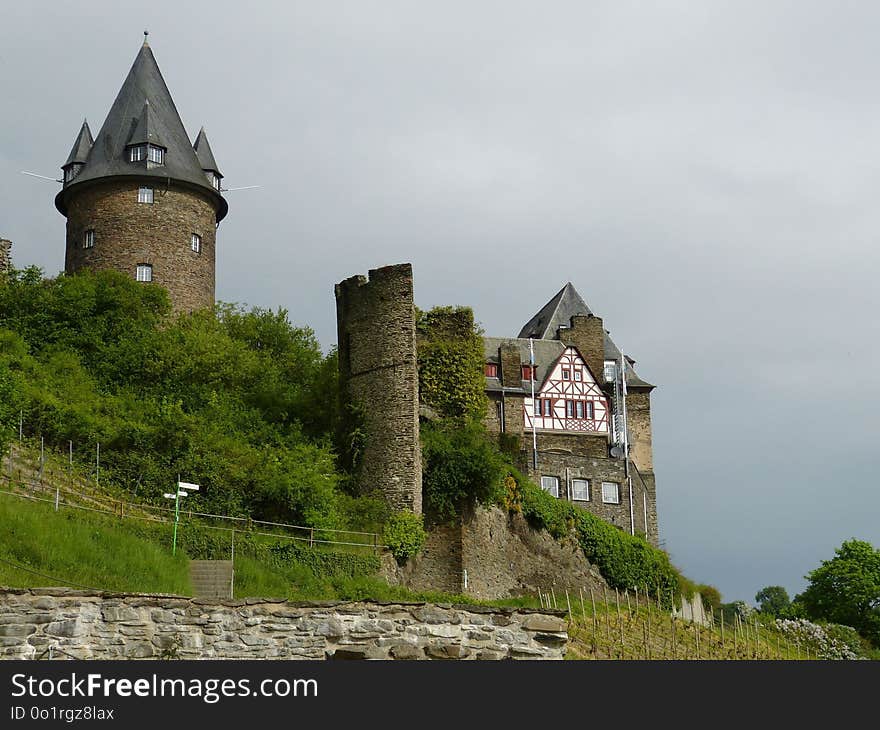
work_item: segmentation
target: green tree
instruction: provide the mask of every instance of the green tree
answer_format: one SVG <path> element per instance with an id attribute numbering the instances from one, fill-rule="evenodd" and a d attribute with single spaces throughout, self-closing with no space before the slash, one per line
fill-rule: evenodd
<path id="1" fill-rule="evenodd" d="M 761 612 L 777 616 L 781 615 L 790 606 L 790 598 L 785 588 L 781 586 L 768 586 L 761 589 L 755 596 L 755 600 Z"/>
<path id="2" fill-rule="evenodd" d="M 833 559 L 822 562 L 821 566 L 808 574 L 809 586 L 796 599 L 804 608 L 810 618 L 828 621 L 851 626 L 876 645 L 880 647 L 880 551 L 867 542 L 853 539 L 843 543 L 836 551 Z"/>
<path id="3" fill-rule="evenodd" d="M 424 509 L 429 518 L 437 522 L 447 521 L 461 514 L 464 509 L 476 502 L 486 504 L 500 501 L 502 493 L 502 481 L 507 472 L 504 458 L 498 451 L 481 422 L 464 419 L 443 419 L 435 422 L 422 424 L 421 433 L 424 469 L 423 478 Z"/>

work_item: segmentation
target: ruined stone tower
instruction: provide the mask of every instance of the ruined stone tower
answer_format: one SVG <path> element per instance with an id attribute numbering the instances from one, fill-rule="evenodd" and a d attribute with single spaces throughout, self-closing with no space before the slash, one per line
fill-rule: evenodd
<path id="1" fill-rule="evenodd" d="M 168 290 L 174 311 L 189 311 L 214 305 L 216 228 L 229 209 L 220 191 L 221 176 L 203 128 L 191 143 L 146 38 L 97 136 L 93 139 L 88 123 L 84 121 L 63 169 L 63 187 L 54 200 L 57 208 L 67 219 L 65 271 L 115 269 L 143 282 L 156 282 Z"/>
<path id="2" fill-rule="evenodd" d="M 422 513 L 421 453 L 419 441 L 418 378 L 412 268 L 409 263 L 369 271 L 369 279 L 362 276 L 351 277 L 336 285 L 339 370 L 343 420 L 357 419 L 359 423 L 342 425 L 362 430 L 362 447 L 356 461 L 357 486 L 362 493 L 378 492 L 395 509 Z"/>
<path id="3" fill-rule="evenodd" d="M 0 238 L 0 274 L 4 274 L 11 269 L 12 265 L 11 258 L 12 241 L 6 239 Z"/>

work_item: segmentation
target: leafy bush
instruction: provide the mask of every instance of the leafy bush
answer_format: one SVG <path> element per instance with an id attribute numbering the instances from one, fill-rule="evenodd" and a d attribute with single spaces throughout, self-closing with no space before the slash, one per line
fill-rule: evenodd
<path id="1" fill-rule="evenodd" d="M 0 283 L 0 445 L 7 439 L 22 409 L 26 435 L 44 436 L 47 445 L 67 449 L 68 439 L 74 442 L 74 458 L 93 465 L 96 444 L 100 442 L 102 478 L 158 503 L 180 474 L 203 487 L 187 504 L 195 510 L 244 515 L 323 528 L 344 526 L 337 505 L 339 475 L 331 446 L 336 418 L 335 353 L 324 358 L 311 329 L 292 326 L 284 310 L 243 309 L 230 305 L 171 319 L 167 294 L 161 287 L 141 285 L 121 273 L 109 271 L 43 279 L 37 268 L 14 272 Z"/>
<path id="2" fill-rule="evenodd" d="M 809 585 L 796 599 L 810 618 L 853 626 L 863 636 L 868 639 L 876 646 L 880 647 L 880 551 L 867 542 L 853 539 L 845 542 L 835 552 L 834 558 L 825 561 L 808 575 Z"/>
<path id="3" fill-rule="evenodd" d="M 671 605 L 673 593 L 692 593 L 692 585 L 672 566 L 666 553 L 649 545 L 642 537 L 630 535 L 592 514 L 552 496 L 515 471 L 511 470 L 523 495 L 523 514 L 535 528 L 545 529 L 558 539 L 565 539 L 574 534 L 584 554 L 590 562 L 596 565 L 610 586 L 625 589 L 639 588 L 649 590 L 652 594 L 659 589 L 663 603 Z"/>
<path id="4" fill-rule="evenodd" d="M 711 609 L 714 613 L 720 610 L 722 603 L 720 591 L 714 586 L 705 584 L 696 586 L 696 591 L 699 592 L 703 606 L 707 611 Z"/>
<path id="5" fill-rule="evenodd" d="M 399 564 L 403 564 L 411 557 L 420 551 L 427 537 L 423 524 L 423 517 L 407 511 L 401 511 L 392 515 L 385 526 L 383 538 L 385 544 L 389 549 Z"/>
<path id="6" fill-rule="evenodd" d="M 464 419 L 443 419 L 429 423 L 423 423 L 421 427 L 421 439 L 423 463 L 423 486 L 424 508 L 426 515 L 435 522 L 449 521 L 460 515 L 466 507 L 475 503 L 489 504 L 499 502 L 502 488 L 501 482 L 506 472 L 506 464 L 480 422 Z"/>
<path id="7" fill-rule="evenodd" d="M 790 600 L 787 590 L 782 586 L 766 586 L 757 593 L 755 599 L 760 612 L 776 616 L 782 616 L 790 604 Z"/>
<path id="8" fill-rule="evenodd" d="M 849 627 L 837 626 L 829 632 L 828 627 L 817 624 L 804 619 L 775 619 L 775 627 L 789 639 L 819 659 L 858 659 L 860 654 L 860 645 L 857 632 Z M 849 629 L 852 634 L 845 630 Z"/>

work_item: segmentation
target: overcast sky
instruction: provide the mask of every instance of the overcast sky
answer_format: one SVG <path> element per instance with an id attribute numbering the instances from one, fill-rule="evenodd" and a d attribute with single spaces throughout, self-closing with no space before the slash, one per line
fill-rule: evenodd
<path id="1" fill-rule="evenodd" d="M 876 453 L 880 350 L 877 340 L 880 153 L 880 6 L 860 1 L 479 2 L 150 2 L 3 2 L 0 30 L 0 235 L 13 240 L 16 266 L 37 264 L 53 275 L 63 268 L 64 220 L 52 204 L 58 185 L 19 175 L 20 169 L 57 177 L 84 116 L 96 135 L 148 29 L 151 46 L 191 137 L 204 125 L 228 186 L 263 186 L 228 194 L 229 214 L 218 230 L 217 297 L 223 300 L 288 310 L 293 322 L 313 327 L 325 349 L 336 343 L 333 283 L 384 264 L 413 262 L 417 305 L 469 304 L 489 335 L 512 336 L 569 279 L 653 384 L 653 423 L 661 537 L 674 562 L 693 579 L 717 585 L 726 600 L 748 600 L 765 584 L 803 590 L 803 576 L 852 536 L 880 545 Z"/>

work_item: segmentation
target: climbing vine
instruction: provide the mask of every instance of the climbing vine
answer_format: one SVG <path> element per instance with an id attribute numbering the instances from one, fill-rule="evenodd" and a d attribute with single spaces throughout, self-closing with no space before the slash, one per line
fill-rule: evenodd
<path id="1" fill-rule="evenodd" d="M 481 330 L 475 325 L 472 310 L 466 307 L 437 307 L 425 312 L 417 311 L 418 360 L 420 399 L 442 417 L 468 417 L 480 419 L 485 415 L 488 403 L 483 372 L 484 353 Z"/>

